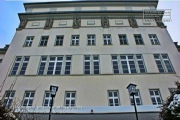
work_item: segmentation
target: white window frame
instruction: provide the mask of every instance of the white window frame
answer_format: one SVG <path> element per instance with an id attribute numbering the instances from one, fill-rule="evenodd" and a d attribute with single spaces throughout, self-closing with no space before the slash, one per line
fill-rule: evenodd
<path id="1" fill-rule="evenodd" d="M 159 71 L 159 73 L 175 73 L 175 71 L 171 62 L 171 60 L 170 60 L 168 55 L 166 54 L 154 54 L 154 57 L 157 67 Z M 172 72 L 169 72 L 165 62 L 165 60 L 168 61 L 171 68 Z M 160 61 L 161 64 L 163 69 L 163 72 L 160 71 L 158 67 L 157 61 Z M 167 57 L 168 58 L 163 58 L 163 55 L 166 55 Z M 158 56 L 158 58 L 155 58 L 155 56 Z"/>
<path id="2" fill-rule="evenodd" d="M 33 105 L 34 95 L 35 97 L 35 92 L 33 91 L 25 91 L 24 97 L 23 101 L 22 106 L 32 106 Z M 27 105 L 24 105 L 25 100 L 29 100 L 27 102 Z M 32 100 L 32 105 L 29 105 L 29 101 Z M 26 97 L 27 92 L 28 93 L 30 93 L 28 97 Z M 32 98 L 31 96 L 32 92 L 34 94 Z"/>
<path id="3" fill-rule="evenodd" d="M 71 45 L 74 46 L 78 46 L 80 41 L 80 35 L 72 35 L 71 41 Z M 74 40 L 74 44 L 73 42 Z M 76 38 L 73 38 L 74 37 Z M 78 38 L 77 39 L 77 37 L 78 37 Z"/>
<path id="4" fill-rule="evenodd" d="M 85 62 L 89 62 L 89 65 L 88 65 L 90 68 L 88 69 L 87 70 L 89 70 L 89 74 L 91 74 L 91 61 L 91 56 L 89 55 L 84 55 L 84 69 L 84 74 L 87 74 L 85 72 L 86 72 L 86 68 L 85 67 L 86 67 Z M 90 58 L 87 60 L 85 58 L 88 57 Z"/>
<path id="5" fill-rule="evenodd" d="M 160 54 L 154 54 L 154 58 L 159 72 L 162 73 L 166 72 L 165 71 L 165 68 L 160 57 Z M 162 67 L 163 71 L 163 72 L 160 71 L 158 67 L 159 64 L 157 64 L 157 61 L 159 61 Z M 155 58 L 155 55 L 158 55 L 158 58 Z"/>
<path id="6" fill-rule="evenodd" d="M 14 63 L 11 69 L 10 75 L 25 75 L 25 73 L 28 66 L 28 65 L 30 58 L 29 56 L 17 56 L 15 59 Z M 22 68 L 23 66 L 24 68 L 23 63 L 27 63 L 27 65 L 25 69 L 25 70 L 22 70 Z M 18 68 L 15 70 L 13 70 L 15 66 L 15 64 L 19 63 L 18 64 L 20 65 L 16 66 Z M 20 74 L 21 70 L 22 71 L 25 71 L 24 74 Z M 14 74 L 12 74 L 13 71 L 17 72 Z M 28 58 L 28 61 L 25 61 L 26 58 Z M 20 61 L 17 61 L 17 59 L 19 59 L 20 57 Z"/>
<path id="7" fill-rule="evenodd" d="M 110 34 L 105 34 L 104 33 L 103 38 L 104 45 L 108 45 L 112 45 L 112 39 Z M 106 44 L 105 43 L 106 40 Z M 110 40 L 110 44 L 109 42 Z M 109 37 L 111 38 L 108 38 Z"/>
<path id="8" fill-rule="evenodd" d="M 134 34 L 134 36 L 135 41 L 136 45 L 144 45 L 144 41 L 141 34 Z M 140 36 L 142 38 L 136 38 L 135 36 Z M 140 44 L 140 42 L 142 39 L 142 44 Z"/>
<path id="9" fill-rule="evenodd" d="M 48 57 L 46 56 L 41 56 L 41 58 L 38 69 L 38 73 L 36 74 L 40 75 L 44 75 L 45 72 L 47 68 L 47 61 Z M 45 63 L 44 69 L 42 70 L 39 69 L 42 67 L 41 64 L 44 63 Z M 40 72 L 41 71 L 44 73 L 40 74 Z M 46 58 L 46 60 L 43 60 L 43 58 Z"/>
<path id="10" fill-rule="evenodd" d="M 71 68 L 72 60 L 72 56 L 65 56 L 66 60 L 65 58 L 65 62 L 64 65 L 65 63 L 64 74 L 67 75 L 71 73 Z M 69 66 L 70 66 L 70 68 L 66 70 L 66 67 Z M 66 73 L 67 70 L 69 70 L 69 73 Z M 66 59 L 69 57 L 70 57 L 70 60 Z M 70 61 L 70 65 L 67 65 L 68 62 L 69 63 Z"/>
<path id="11" fill-rule="evenodd" d="M 112 59 L 112 69 L 114 74 L 134 74 L 143 73 L 147 73 L 146 66 L 144 61 L 143 56 L 142 54 L 122 54 L 118 55 L 111 55 Z M 136 71 L 135 73 L 131 73 L 131 69 L 130 66 L 129 61 L 134 61 L 134 63 Z M 128 73 L 124 73 L 123 70 L 124 70 L 122 64 L 123 66 L 122 62 L 125 61 L 126 61 L 127 65 L 127 67 Z M 119 73 L 115 73 L 115 70 L 118 71 L 116 70 L 118 69 L 114 69 L 114 62 L 117 62 L 118 64 L 119 65 L 115 67 L 119 67 L 118 68 Z M 144 72 L 141 71 L 142 68 L 140 68 L 140 65 L 143 65 L 143 69 L 146 71 Z M 121 59 L 121 56 L 125 56 L 126 59 Z M 133 59 L 129 59 L 128 56 L 133 56 Z M 141 59 L 137 58 L 137 56 L 141 56 Z M 139 64 L 139 62 L 140 61 L 144 64 Z M 117 57 L 117 59 L 113 59 L 113 57 Z"/>
<path id="12" fill-rule="evenodd" d="M 120 100 L 119 91 L 117 90 L 108 90 L 108 105 L 111 106 L 120 106 Z M 114 100 L 113 101 L 113 105 L 110 104 L 110 99 Z M 116 98 L 118 101 L 118 105 L 116 105 L 115 100 Z M 112 93 L 112 97 L 109 96 L 110 91 Z M 117 96 L 114 96 L 114 93 L 117 92 Z"/>
<path id="13" fill-rule="evenodd" d="M 25 74 L 29 61 L 30 58 L 29 57 L 23 57 L 23 58 L 20 71 L 19 70 L 19 75 L 23 75 Z M 22 70 L 23 67 L 25 67 L 25 70 Z M 24 73 L 22 74 L 20 73 L 22 72 L 24 71 Z M 28 64 L 25 66 L 23 65 Z M 28 60 L 25 59 L 27 58 Z"/>
<path id="14" fill-rule="evenodd" d="M 42 46 L 47 46 L 48 42 L 49 36 L 42 36 L 41 35 L 41 39 L 39 44 L 40 48 L 41 46 L 44 47 Z M 41 45 L 41 42 L 43 42 L 43 45 Z M 44 41 L 43 38 L 43 37 L 44 37 Z M 46 44 L 45 45 L 45 43 L 46 43 Z"/>
<path id="15" fill-rule="evenodd" d="M 56 35 L 55 46 L 63 46 L 63 44 L 64 36 L 62 35 L 58 35 L 57 37 Z M 58 40 L 59 44 L 57 44 L 56 43 Z M 59 38 L 59 39 L 56 38 L 60 37 Z M 62 41 L 62 44 L 60 44 L 61 43 Z"/>
<path id="16" fill-rule="evenodd" d="M 10 108 L 13 102 L 14 96 L 15 95 L 15 91 L 7 91 L 5 92 L 4 100 L 3 100 L 4 102 L 3 102 L 4 104 L 7 108 Z M 9 96 L 6 95 L 9 94 Z M 5 101 L 6 101 L 6 104 Z M 13 95 L 13 96 L 12 96 Z M 6 100 L 7 100 L 7 101 Z"/>
<path id="17" fill-rule="evenodd" d="M 74 106 L 76 106 L 76 95 L 76 91 L 66 91 L 65 94 L 65 100 L 64 105 L 68 107 L 69 106 L 69 107 Z M 69 100 L 69 105 L 68 105 L 66 104 L 66 100 Z M 73 106 L 71 103 L 73 99 L 75 101 Z M 67 93 L 70 93 L 70 97 L 67 97 Z M 74 93 L 75 95 L 75 97 L 72 97 L 72 93 Z"/>
<path id="18" fill-rule="evenodd" d="M 39 61 L 39 66 L 37 71 L 37 75 L 70 75 L 71 73 L 72 61 L 72 55 L 68 55 L 66 56 L 41 56 L 40 63 Z M 49 67 L 50 62 L 54 63 L 54 65 L 50 67 L 53 67 L 53 70 L 49 70 L 49 72 L 52 71 L 54 72 L 52 74 L 48 73 L 48 70 L 50 66 Z M 45 63 L 44 70 L 42 70 L 43 72 L 43 74 L 39 74 L 41 66 L 41 63 Z M 56 70 L 57 64 L 57 63 L 61 63 L 61 69 Z M 68 66 L 70 66 L 69 73 L 66 73 L 67 69 L 65 68 Z M 51 57 L 55 57 L 55 60 L 51 60 L 50 61 Z M 57 60 L 58 57 L 62 57 L 62 60 Z M 45 57 L 47 57 L 45 58 L 47 59 L 42 61 L 42 58 Z M 54 73 L 58 71 L 59 71 L 61 72 L 57 74 Z M 71 60 L 67 60 L 68 56 L 69 58 L 70 56 Z M 70 62 L 70 65 L 67 65 L 68 62 Z M 60 67 L 60 65 L 57 66 Z"/>
<path id="19" fill-rule="evenodd" d="M 152 90 L 154 94 L 154 95 L 151 95 L 150 93 L 151 100 L 154 106 L 155 105 L 162 105 L 162 99 L 159 89 L 150 89 L 149 92 L 149 94 Z M 156 104 L 153 103 L 152 98 L 155 98 Z M 158 103 L 157 98 L 160 98 L 161 103 Z M 157 90 L 159 95 L 155 95 L 155 90 L 156 92 Z"/>
<path id="20" fill-rule="evenodd" d="M 62 56 L 50 56 L 49 59 L 47 71 L 47 75 L 60 75 L 62 72 L 63 61 L 64 57 Z M 48 71 L 50 62 L 53 63 L 54 63 L 53 73 L 52 74 L 48 74 Z M 59 74 L 55 74 L 57 65 L 57 63 L 61 63 L 61 69 Z M 51 60 L 50 61 L 51 57 L 55 57 L 55 60 Z M 62 60 L 58 60 L 58 57 L 62 57 Z"/>
<path id="21" fill-rule="evenodd" d="M 149 34 L 149 38 L 151 42 L 152 45 L 160 45 L 159 41 L 156 35 L 154 34 Z"/>
<path id="22" fill-rule="evenodd" d="M 144 60 L 142 54 L 137 54 L 135 55 L 136 59 L 135 61 L 136 61 L 138 67 L 138 71 L 137 69 L 138 73 L 147 73 L 146 66 L 144 62 Z M 144 72 L 141 71 L 142 68 L 140 68 L 140 65 L 143 65 Z M 137 63 L 140 62 L 141 60 L 142 64 Z M 141 56 L 141 58 L 138 58 L 138 56 Z"/>
<path id="23" fill-rule="evenodd" d="M 136 94 L 134 95 L 135 103 L 136 105 L 142 105 L 142 100 L 141 100 L 140 91 L 138 89 L 136 89 Z M 134 105 L 134 102 L 132 103 L 131 100 L 133 100 L 133 96 L 130 95 L 130 102 L 131 102 L 131 105 Z M 137 102 L 136 99 L 139 99 L 140 102 L 140 104 L 137 104 Z M 137 95 L 136 95 L 137 94 Z"/>
<path id="24" fill-rule="evenodd" d="M 87 45 L 89 46 L 96 45 L 96 36 L 94 35 L 87 35 Z M 89 43 L 90 40 L 90 45 Z M 94 40 L 94 44 L 93 42 Z M 90 37 L 90 38 L 89 39 L 89 37 Z"/>
<path id="25" fill-rule="evenodd" d="M 117 55 L 113 55 L 111 56 L 112 58 L 112 65 L 113 73 L 115 74 L 119 74 L 121 70 L 120 71 L 120 66 L 119 63 L 120 65 L 119 60 L 118 58 L 120 57 Z M 114 63 L 113 62 L 117 62 L 117 66 L 115 67 L 119 67 L 117 68 L 119 69 L 114 69 L 115 64 L 114 66 Z M 113 72 L 116 71 L 117 71 L 118 70 L 118 73 Z M 113 57 L 116 57 L 116 59 L 113 59 Z"/>
<path id="26" fill-rule="evenodd" d="M 89 67 L 90 65 L 90 74 L 95 74 L 97 75 L 100 74 L 100 56 L 98 55 L 84 55 L 84 74 L 86 75 L 90 75 L 88 74 L 86 74 L 85 71 L 86 70 L 85 67 L 85 62 L 89 62 L 90 63 Z M 94 62 L 98 62 L 99 66 L 98 64 L 99 68 L 99 73 L 97 74 L 95 72 L 95 68 L 94 70 L 95 65 Z M 89 60 L 85 60 L 85 57 L 90 57 L 90 59 Z M 94 60 L 94 57 L 98 57 L 98 60 Z"/>
<path id="27" fill-rule="evenodd" d="M 119 39 L 120 45 L 124 45 L 128 45 L 128 40 L 126 34 L 119 34 Z M 121 41 L 123 41 L 123 44 L 121 44 Z M 125 37 L 125 38 L 122 37 L 126 36 Z M 126 41 L 126 44 L 125 43 Z"/>
<path id="28" fill-rule="evenodd" d="M 51 101 L 52 99 L 50 91 L 45 91 L 44 97 L 43 106 L 50 106 L 51 105 Z M 45 101 L 48 100 L 48 103 L 49 104 L 45 105 Z M 49 94 L 49 97 L 46 97 L 46 94 Z"/>
<path id="29" fill-rule="evenodd" d="M 24 47 L 31 47 L 31 46 L 33 42 L 34 36 L 27 36 L 24 44 Z"/>
<path id="30" fill-rule="evenodd" d="M 171 62 L 168 55 L 167 54 L 161 54 L 162 60 L 165 67 L 165 71 L 169 73 L 174 73 L 175 72 Z M 172 72 L 169 72 L 169 71 L 165 62 L 166 61 L 168 61 Z M 167 58 L 162 57 L 165 55 L 166 57 Z"/>
<path id="31" fill-rule="evenodd" d="M 15 59 L 15 61 L 11 69 L 10 75 L 16 75 L 17 75 L 21 65 L 22 57 L 23 56 L 17 56 Z M 15 66 L 15 64 L 19 63 L 18 64 L 20 65 L 16 66 L 18 68 L 15 70 L 13 70 Z M 20 58 L 20 62 L 19 60 L 17 62 L 17 58 L 18 59 Z M 15 73 L 12 74 L 12 72 L 17 72 L 14 74 Z"/>
<path id="32" fill-rule="evenodd" d="M 135 69 L 137 74 L 137 66 L 136 66 L 135 58 L 134 58 L 134 55 L 120 55 L 120 58 L 121 58 L 121 56 L 125 56 L 126 57 L 126 59 L 120 59 L 121 62 L 123 61 L 126 61 L 127 62 L 127 67 L 128 67 L 128 73 L 131 74 L 131 68 L 130 68 L 130 64 L 129 63 L 130 61 L 133 61 L 135 66 Z M 133 59 L 129 59 L 128 56 L 132 56 L 133 57 Z M 123 68 L 122 68 L 122 72 L 123 72 Z M 121 64 L 122 65 L 122 63 Z M 122 66 L 121 67 L 122 67 Z M 125 74 L 126 74 L 126 73 Z"/>

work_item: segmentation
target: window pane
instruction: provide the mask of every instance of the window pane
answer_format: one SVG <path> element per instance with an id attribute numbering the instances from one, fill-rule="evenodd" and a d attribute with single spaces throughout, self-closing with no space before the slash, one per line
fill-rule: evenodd
<path id="1" fill-rule="evenodd" d="M 109 96 L 109 105 L 112 106 L 119 106 L 119 99 L 118 92 L 116 91 L 110 91 L 108 92 Z"/>

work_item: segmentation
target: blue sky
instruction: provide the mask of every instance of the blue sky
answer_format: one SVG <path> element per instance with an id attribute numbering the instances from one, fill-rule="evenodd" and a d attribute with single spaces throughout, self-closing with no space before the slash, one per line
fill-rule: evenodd
<path id="1" fill-rule="evenodd" d="M 24 5 L 23 7 L 23 2 L 30 2 L 45 1 L 49 1 L 47 0 L 0 0 L 0 48 L 4 47 L 6 43 L 7 44 L 10 44 L 11 40 L 12 40 L 17 28 L 19 24 L 19 20 L 18 15 L 17 13 L 21 13 L 25 12 Z M 165 22 L 165 23 L 167 26 L 167 28 L 174 42 L 179 42 L 180 45 L 180 14 L 179 16 L 180 10 L 180 0 L 159 0 L 158 9 L 172 9 L 172 13 L 171 11 L 172 17 L 172 21 L 170 22 Z M 53 1 L 60 1 L 62 0 L 51 0 Z M 65 1 L 69 1 L 71 0 L 67 0 Z"/>

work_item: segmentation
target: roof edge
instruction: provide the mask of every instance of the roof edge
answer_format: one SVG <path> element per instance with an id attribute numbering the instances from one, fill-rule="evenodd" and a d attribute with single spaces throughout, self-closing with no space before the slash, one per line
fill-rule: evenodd
<path id="1" fill-rule="evenodd" d="M 67 3 L 85 3 L 100 2 L 149 2 L 147 3 L 157 2 L 156 6 L 154 7 L 157 7 L 157 3 L 158 4 L 159 0 L 77 0 L 73 1 L 61 1 L 47 2 L 31 2 L 23 3 L 26 10 L 26 7 L 30 5 L 30 6 L 35 5 L 41 5 L 39 4 L 44 5 L 51 4 L 55 4 L 62 3 L 60 4 Z"/>

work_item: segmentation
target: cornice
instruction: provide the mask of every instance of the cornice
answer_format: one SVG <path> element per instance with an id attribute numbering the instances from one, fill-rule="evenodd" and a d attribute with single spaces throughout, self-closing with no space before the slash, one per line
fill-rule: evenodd
<path id="1" fill-rule="evenodd" d="M 107 17 L 111 19 L 117 19 L 117 18 L 121 19 L 125 19 L 131 17 L 135 17 L 137 19 L 142 19 L 143 17 L 143 11 L 141 10 L 115 10 L 111 11 L 66 11 L 46 12 L 42 12 L 24 13 L 19 13 L 18 15 L 20 20 L 24 19 L 31 20 L 43 20 L 48 18 L 59 19 L 73 19 L 75 17 L 81 17 L 81 19 L 98 19 L 103 17 Z M 150 19 L 155 17 L 155 15 L 153 15 L 145 17 Z M 163 11 L 159 11 L 159 16 L 162 17 L 162 15 Z M 156 15 L 157 17 L 157 14 Z"/>
<path id="2" fill-rule="evenodd" d="M 81 7 L 90 6 L 88 7 L 93 6 L 133 6 L 131 5 L 138 6 L 153 6 L 157 7 L 158 1 L 159 0 L 78 0 L 74 1 L 66 1 L 50 2 L 38 2 L 28 3 L 24 3 L 24 5 L 25 9 L 30 8 L 41 8 L 50 7 L 48 8 L 55 7 Z"/>
<path id="3" fill-rule="evenodd" d="M 0 54 L 5 54 L 7 51 L 8 50 L 3 48 L 1 49 L 0 50 Z"/>

